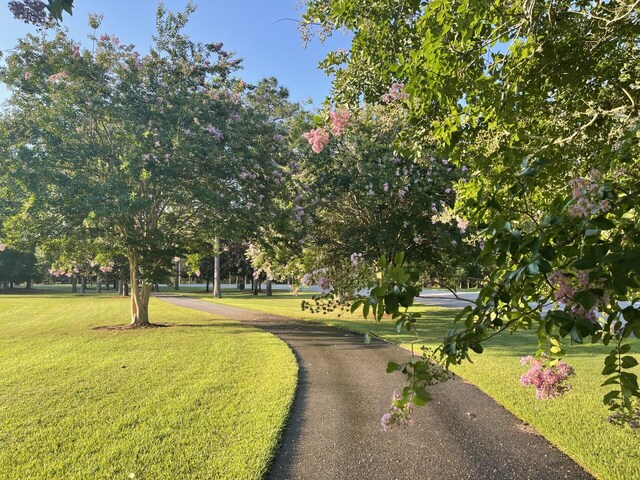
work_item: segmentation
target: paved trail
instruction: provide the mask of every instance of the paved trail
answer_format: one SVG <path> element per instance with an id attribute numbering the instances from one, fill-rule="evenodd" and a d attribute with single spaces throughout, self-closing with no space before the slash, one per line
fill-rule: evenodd
<path id="1" fill-rule="evenodd" d="M 414 425 L 408 429 L 399 428 L 386 433 L 379 428 L 379 419 L 388 407 L 392 393 L 403 385 L 401 374 L 384 374 L 388 360 L 401 361 L 409 356 L 406 351 L 381 341 L 365 345 L 361 335 L 323 325 L 181 297 L 158 295 L 163 301 L 241 321 L 277 335 L 291 346 L 300 364 L 300 380 L 294 406 L 277 455 L 268 475 L 269 479 L 368 479 L 492 479 L 588 479 L 593 478 L 542 438 L 529 432 L 523 424 L 475 387 L 457 379 L 433 387 L 434 399 L 427 407 L 416 409 Z"/>

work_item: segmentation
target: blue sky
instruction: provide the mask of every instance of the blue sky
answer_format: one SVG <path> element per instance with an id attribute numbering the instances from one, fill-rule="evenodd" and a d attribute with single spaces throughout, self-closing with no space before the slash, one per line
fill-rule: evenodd
<path id="1" fill-rule="evenodd" d="M 329 93 L 331 79 L 317 69 L 317 64 L 329 50 L 349 47 L 349 38 L 339 33 L 322 45 L 317 39 L 304 49 L 294 21 L 278 21 L 287 18 L 298 18 L 303 11 L 295 8 L 297 0 L 196 0 L 197 9 L 186 30 L 193 40 L 205 42 L 222 41 L 228 50 L 237 52 L 237 56 L 244 59 L 244 70 L 238 74 L 250 83 L 264 77 L 275 76 L 290 92 L 293 100 L 302 102 L 310 97 L 317 107 Z M 155 13 L 158 2 L 153 0 L 77 0 L 73 17 L 65 16 L 64 25 L 68 28 L 70 36 L 88 46 L 87 34 L 90 30 L 87 24 L 88 13 L 103 13 L 104 19 L 100 32 L 117 35 L 125 43 L 134 43 L 142 53 L 148 47 L 155 24 Z M 14 46 L 19 38 L 36 29 L 13 18 L 7 7 L 7 2 L 3 0 L 0 4 L 0 50 L 6 51 Z M 164 5 L 171 10 L 182 10 L 188 0 L 164 0 Z M 8 91 L 0 83 L 0 101 L 7 99 Z"/>

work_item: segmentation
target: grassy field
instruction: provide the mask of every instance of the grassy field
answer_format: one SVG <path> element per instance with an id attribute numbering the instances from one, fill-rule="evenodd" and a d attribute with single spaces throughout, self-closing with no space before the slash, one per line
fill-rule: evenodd
<path id="1" fill-rule="evenodd" d="M 602 353 L 609 351 L 608 347 L 589 345 L 569 347 L 567 360 L 577 371 L 571 382 L 574 391 L 564 397 L 543 401 L 536 401 L 533 390 L 519 386 L 519 377 L 526 369 L 519 364 L 519 357 L 535 352 L 536 342 L 533 332 L 520 332 L 514 335 L 504 334 L 493 339 L 483 354 L 474 356 L 474 364 L 455 368 L 455 372 L 487 393 L 569 455 L 590 472 L 603 479 L 623 479 L 640 478 L 640 434 L 635 434 L 628 428 L 615 427 L 605 422 L 609 412 L 601 403 L 602 396 L 607 390 L 601 386 Z M 249 294 L 236 292 L 224 292 L 224 298 L 219 300 L 183 288 L 180 293 L 234 306 L 316 321 L 359 332 L 371 331 L 387 340 L 407 346 L 413 337 L 405 333 L 398 334 L 390 321 L 377 322 L 350 315 L 338 319 L 333 315 L 314 315 L 300 310 L 300 303 L 308 294 L 294 296 L 278 291 L 273 297 L 255 297 Z M 419 307 L 425 313 L 419 329 L 427 344 L 436 345 L 450 327 L 456 311 L 450 309 L 430 307 Z M 634 340 L 632 349 L 639 360 L 640 341 Z"/>
<path id="2" fill-rule="evenodd" d="M 298 368 L 293 354 L 283 342 L 267 333 L 203 313 L 184 309 L 151 299 L 152 321 L 176 324 L 171 327 L 130 331 L 114 330 L 94 330 L 94 327 L 127 323 L 129 301 L 106 293 L 101 296 L 41 293 L 30 295 L 0 295 L 0 479 L 203 479 L 207 478 L 260 479 L 273 455 L 295 391 Z"/>

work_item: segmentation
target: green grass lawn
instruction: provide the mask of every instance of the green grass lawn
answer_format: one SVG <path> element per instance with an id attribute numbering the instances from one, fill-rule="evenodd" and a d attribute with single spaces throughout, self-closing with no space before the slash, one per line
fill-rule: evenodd
<path id="1" fill-rule="evenodd" d="M 97 330 L 93 327 L 127 323 L 129 300 L 109 294 L 83 296 L 48 292 L 29 295 L 0 295 L 0 479 L 203 479 L 214 478 L 247 479 L 261 478 L 272 458 L 294 394 L 298 368 L 291 350 L 278 338 L 253 328 L 151 299 L 151 321 L 176 324 L 172 327 L 140 330 Z"/>
<path id="2" fill-rule="evenodd" d="M 589 345 L 568 347 L 567 361 L 576 369 L 576 376 L 570 380 L 574 390 L 564 397 L 543 401 L 535 400 L 534 390 L 519 386 L 519 377 L 526 369 L 519 364 L 519 357 L 534 353 L 537 344 L 533 332 L 519 332 L 513 335 L 505 334 L 492 339 L 482 355 L 474 355 L 474 364 L 454 368 L 455 372 L 487 393 L 587 469 L 598 477 L 604 479 L 623 479 L 640 478 L 640 433 L 635 434 L 628 428 L 615 427 L 605 422 L 609 412 L 601 402 L 602 395 L 608 390 L 600 386 L 603 380 L 600 374 L 603 366 L 603 353 L 609 351 L 608 347 Z M 377 322 L 350 315 L 337 319 L 335 315 L 314 315 L 300 310 L 300 301 L 310 297 L 309 293 L 296 296 L 277 291 L 273 297 L 256 297 L 246 293 L 224 291 L 224 298 L 219 300 L 182 288 L 181 294 L 192 296 L 239 307 L 316 321 L 359 332 L 371 331 L 387 340 L 407 346 L 413 337 L 405 332 L 398 334 L 390 321 Z M 456 311 L 451 309 L 428 307 L 419 307 L 424 313 L 419 329 L 427 344 L 436 345 L 450 327 Z M 640 359 L 640 341 L 633 340 L 633 347 L 636 358 Z"/>

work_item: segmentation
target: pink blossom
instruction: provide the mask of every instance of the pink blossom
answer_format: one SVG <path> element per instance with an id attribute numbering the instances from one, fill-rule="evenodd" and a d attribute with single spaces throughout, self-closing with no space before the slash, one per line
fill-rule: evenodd
<path id="1" fill-rule="evenodd" d="M 304 138 L 308 141 L 311 146 L 313 152 L 317 154 L 321 152 L 325 148 L 328 143 L 330 138 L 329 133 L 325 128 L 317 128 L 309 131 L 303 134 Z"/>
<path id="2" fill-rule="evenodd" d="M 389 103 L 393 102 L 397 100 L 402 100 L 406 99 L 410 96 L 403 91 L 405 87 L 404 83 L 399 83 L 395 82 L 391 84 L 391 85 L 387 93 L 381 96 L 381 100 L 385 103 Z"/>
<path id="3" fill-rule="evenodd" d="M 330 287 L 330 283 L 328 279 L 325 277 L 321 277 L 319 278 L 318 278 L 316 284 L 317 282 L 318 287 L 324 292 L 325 292 L 329 291 Z"/>
<path id="4" fill-rule="evenodd" d="M 221 130 L 210 124 L 208 124 L 206 128 L 206 131 L 213 137 L 218 140 L 221 140 L 224 136 Z"/>
<path id="5" fill-rule="evenodd" d="M 0 252 L 2 252 L 6 250 L 6 244 L 2 243 L 0 243 Z"/>
<path id="6" fill-rule="evenodd" d="M 363 260 L 363 255 L 364 254 L 355 252 L 351 254 L 350 258 L 351 264 L 355 267 L 357 267 Z"/>
<path id="7" fill-rule="evenodd" d="M 571 386 L 566 382 L 569 377 L 574 375 L 574 369 L 566 363 L 561 361 L 554 366 L 547 366 L 543 365 L 542 361 L 531 356 L 521 357 L 521 364 L 525 365 L 529 365 L 530 369 L 520 377 L 520 384 L 525 387 L 533 385 L 536 389 L 536 399 L 547 399 L 556 397 L 571 390 Z"/>
<path id="8" fill-rule="evenodd" d="M 73 45 L 72 48 L 74 57 L 78 57 L 80 53 L 80 47 L 77 45 Z"/>
<path id="9" fill-rule="evenodd" d="M 60 72 L 52 75 L 48 78 L 49 82 L 53 83 L 57 83 L 58 81 L 63 80 L 69 77 L 69 75 L 66 71 L 62 71 Z"/>
<path id="10" fill-rule="evenodd" d="M 464 219 L 457 219 L 457 225 L 461 233 L 465 233 L 468 226 L 468 221 Z"/>
<path id="11" fill-rule="evenodd" d="M 23 76 L 25 80 L 30 80 L 32 78 L 33 74 L 32 72 L 28 71 L 26 71 Z"/>
<path id="12" fill-rule="evenodd" d="M 303 275 L 300 281 L 300 284 L 304 287 L 310 287 L 312 284 L 312 275 L 308 273 L 307 273 Z"/>
<path id="13" fill-rule="evenodd" d="M 392 417 L 391 413 L 387 413 L 383 414 L 380 420 L 380 424 L 383 431 L 386 432 L 391 428 L 391 423 Z"/>
<path id="14" fill-rule="evenodd" d="M 340 109 L 336 111 L 330 111 L 329 115 L 332 128 L 332 132 L 337 136 L 341 136 L 344 132 L 348 126 L 351 114 L 348 110 L 344 109 Z"/>

